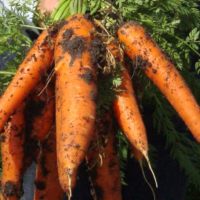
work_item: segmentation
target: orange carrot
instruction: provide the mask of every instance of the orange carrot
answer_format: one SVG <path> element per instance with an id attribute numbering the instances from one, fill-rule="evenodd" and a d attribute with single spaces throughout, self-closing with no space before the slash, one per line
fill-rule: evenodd
<path id="1" fill-rule="evenodd" d="M 24 164 L 25 170 L 27 169 L 39 153 L 41 144 L 43 143 L 50 129 L 54 122 L 55 114 L 55 106 L 54 87 L 54 83 L 50 82 L 47 87 L 46 85 L 45 87 L 44 77 L 40 82 L 34 89 L 29 96 L 30 100 L 27 105 L 25 110 L 26 122 L 26 130 L 25 151 L 26 159 Z M 42 93 L 40 92 L 43 91 Z"/>
<path id="2" fill-rule="evenodd" d="M 96 99 L 97 93 L 95 60 L 98 55 L 98 48 L 95 52 L 96 43 L 95 38 L 92 39 L 91 31 L 95 28 L 92 22 L 88 19 L 86 15 L 77 14 L 68 18 L 64 27 L 59 31 L 55 48 L 55 67 L 56 79 L 59 79 L 59 86 L 58 84 L 59 90 L 58 94 L 60 99 L 61 122 L 60 129 L 57 133 L 57 153 L 59 178 L 63 190 L 67 192 L 70 198 L 71 194 L 71 189 L 76 185 L 76 176 L 78 167 L 83 160 L 88 149 L 92 136 L 94 128 L 94 123 L 96 115 Z"/>
<path id="3" fill-rule="evenodd" d="M 92 182 L 96 193 L 96 199 L 101 200 L 122 200 L 121 189 L 121 181 L 117 151 L 115 134 L 113 128 L 113 122 L 111 118 L 110 114 L 107 114 L 105 118 L 101 120 L 98 123 L 95 133 L 96 136 L 95 141 L 95 145 L 91 149 L 86 157 L 87 162 L 89 166 Z M 102 143 L 99 138 L 103 139 Z"/>
<path id="4" fill-rule="evenodd" d="M 137 23 L 130 21 L 125 24 L 119 28 L 118 32 L 118 36 L 119 40 L 123 43 L 124 51 L 131 59 L 139 65 L 148 78 L 154 82 L 154 83 L 160 90 L 165 96 L 183 120 L 191 132 L 198 142 L 200 142 L 200 108 L 190 90 L 185 83 L 178 71 L 172 63 L 166 56 L 165 54 L 152 39 L 147 31 L 141 26 Z"/>
<path id="5" fill-rule="evenodd" d="M 122 93 L 118 94 L 118 96 L 115 101 L 114 99 L 113 105 L 113 109 L 116 116 L 118 122 L 123 132 L 131 144 L 138 150 L 142 153 L 147 161 L 147 162 L 155 180 L 156 185 L 157 187 L 157 182 L 149 161 L 148 154 L 148 143 L 145 126 L 144 125 L 137 103 L 134 93 L 132 82 L 127 69 L 124 66 L 120 52 L 116 42 L 112 41 L 111 43 L 107 45 L 107 46 L 112 54 L 116 60 L 116 62 L 121 63 L 121 66 L 123 70 L 122 77 L 122 81 L 121 85 L 116 88 L 119 89 L 123 91 Z"/>
<path id="6" fill-rule="evenodd" d="M 50 40 L 52 43 L 55 39 L 55 35 L 52 36 L 53 32 L 49 29 L 45 29 L 38 38 L 22 63 L 19 68 L 16 74 L 8 87 L 1 97 L 0 100 L 0 131 L 2 131 L 3 127 L 7 121 L 10 116 L 19 105 L 22 101 L 33 89 L 40 80 L 41 78 L 50 67 L 52 63 L 53 57 L 53 48 L 50 47 Z"/>
<path id="7" fill-rule="evenodd" d="M 118 96 L 114 102 L 113 103 L 113 107 L 116 117 L 121 128 L 124 133 L 132 145 L 136 148 L 141 151 L 144 156 L 147 157 L 148 155 L 148 143 L 146 134 L 146 130 L 139 110 L 137 104 L 137 102 L 134 95 L 134 92 L 131 79 L 126 68 L 125 68 L 123 63 L 121 61 L 121 66 L 123 70 L 122 77 L 122 81 L 121 85 L 116 88 L 123 91 L 122 93 L 118 94 Z M 119 63 L 120 61 L 119 53 L 116 53 L 118 48 L 116 43 L 112 43 L 108 45 L 108 46 L 110 50 Z"/>
<path id="8" fill-rule="evenodd" d="M 46 139 L 42 145 L 41 146 L 41 152 L 37 158 L 37 164 L 36 171 L 35 184 L 34 199 L 32 200 L 38 200 L 42 199 L 46 200 L 53 199 L 58 200 L 62 200 L 63 198 L 64 192 L 61 187 L 59 182 L 57 166 L 56 145 L 55 125 L 54 127 L 53 125 L 49 132 Z"/>
<path id="9" fill-rule="evenodd" d="M 26 103 L 25 99 L 19 106 L 11 117 L 10 121 L 6 124 L 5 128 L 5 132 L 1 134 L 1 149 L 2 163 L 1 186 L 1 200 L 16 200 L 20 198 L 23 194 L 22 183 L 23 174 L 24 156 L 25 129 L 25 120 L 24 111 Z"/>

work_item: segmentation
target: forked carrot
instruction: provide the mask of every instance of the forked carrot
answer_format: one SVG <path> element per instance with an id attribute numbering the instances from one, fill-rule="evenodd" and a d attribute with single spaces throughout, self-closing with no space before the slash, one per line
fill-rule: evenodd
<path id="1" fill-rule="evenodd" d="M 80 164 L 83 160 L 88 149 L 93 133 L 96 114 L 96 98 L 97 94 L 96 77 L 96 68 L 94 64 L 95 58 L 99 56 L 93 52 L 93 41 L 91 33 L 94 28 L 93 22 L 89 20 L 86 15 L 77 14 L 68 18 L 64 27 L 59 31 L 55 46 L 55 69 L 56 79 L 60 83 L 56 87 L 59 91 L 61 119 L 60 129 L 57 133 L 57 154 L 59 177 L 61 185 L 64 191 L 68 193 L 69 199 L 71 196 L 71 189 L 75 187 L 77 171 Z"/>
<path id="2" fill-rule="evenodd" d="M 119 28 L 118 33 L 118 37 L 122 44 L 122 48 L 124 48 L 124 52 L 140 67 L 150 80 L 152 80 L 155 84 L 165 96 L 180 116 L 198 142 L 200 142 L 200 108 L 190 90 L 185 83 L 178 71 L 172 63 L 166 56 L 165 54 L 152 39 L 149 34 L 142 26 L 135 22 L 129 21 Z"/>
<path id="3" fill-rule="evenodd" d="M 16 74 L 9 85 L 6 90 L 3 94 L 0 99 L 0 131 L 2 131 L 3 127 L 7 121 L 10 116 L 23 100 L 33 89 L 41 79 L 41 78 L 50 67 L 52 63 L 53 59 L 53 44 L 50 48 L 50 40 L 52 44 L 55 39 L 55 35 L 49 29 L 45 29 L 41 34 L 36 41 L 24 60 L 20 66 Z"/>
<path id="4" fill-rule="evenodd" d="M 38 200 L 42 199 L 46 200 L 53 199 L 58 200 L 62 200 L 64 195 L 64 192 L 61 187 L 59 182 L 57 165 L 56 146 L 56 130 L 55 126 L 52 126 L 45 140 L 41 146 L 41 153 L 38 155 L 37 160 L 36 174 L 35 181 L 35 185 L 34 196 L 33 200 Z"/>
<path id="5" fill-rule="evenodd" d="M 22 183 L 23 174 L 24 156 L 25 129 L 25 120 L 24 111 L 26 104 L 26 100 L 24 100 L 18 107 L 5 127 L 5 131 L 1 135 L 1 149 L 2 163 L 1 186 L 1 200 L 16 200 L 20 198 L 23 194 Z"/>
<path id="6" fill-rule="evenodd" d="M 91 174 L 92 184 L 95 190 L 96 194 L 96 200 L 122 200 L 121 187 L 121 179 L 120 175 L 119 162 L 117 153 L 116 140 L 116 136 L 113 129 L 113 121 L 109 112 L 105 118 L 100 120 L 97 125 L 95 132 L 94 144 L 91 146 L 91 150 L 87 154 L 86 158 L 89 168 L 89 173 Z"/>

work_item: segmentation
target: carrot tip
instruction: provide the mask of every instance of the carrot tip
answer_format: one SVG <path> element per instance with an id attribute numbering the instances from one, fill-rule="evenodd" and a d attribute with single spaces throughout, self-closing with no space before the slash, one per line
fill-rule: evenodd
<path id="1" fill-rule="evenodd" d="M 71 186 L 72 178 L 70 173 L 68 171 L 67 174 L 69 182 L 68 181 L 69 185 L 68 188 L 69 186 L 69 191 L 67 192 L 68 198 L 68 200 L 70 200 L 72 196 L 72 191 Z"/>
<path id="2" fill-rule="evenodd" d="M 148 157 L 145 153 L 144 156 L 146 160 L 150 170 L 153 176 L 155 183 L 157 189 L 158 187 L 158 185 L 156 177 L 151 166 L 151 165 Z"/>
<path id="3" fill-rule="evenodd" d="M 153 189 L 151 185 L 148 181 L 145 175 L 144 170 L 142 165 L 142 161 L 139 161 L 139 163 L 142 173 L 144 179 L 146 183 L 147 183 L 151 190 L 153 195 L 154 200 L 156 200 L 156 197 Z"/>

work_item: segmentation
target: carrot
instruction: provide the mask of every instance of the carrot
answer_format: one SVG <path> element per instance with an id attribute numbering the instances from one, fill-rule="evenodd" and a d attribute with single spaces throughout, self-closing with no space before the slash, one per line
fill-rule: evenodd
<path id="1" fill-rule="evenodd" d="M 40 80 L 41 78 L 50 67 L 52 63 L 53 55 L 53 48 L 50 47 L 49 41 L 53 42 L 55 39 L 55 33 L 49 29 L 45 29 L 41 34 L 36 41 L 24 60 L 20 66 L 16 74 L 8 87 L 1 97 L 0 100 L 0 131 L 2 131 L 3 127 L 7 121 L 10 116 L 23 100 L 33 89 Z"/>
<path id="2" fill-rule="evenodd" d="M 18 199 L 23 195 L 22 182 L 23 175 L 24 153 L 25 131 L 25 120 L 24 111 L 26 103 L 25 99 L 18 107 L 15 112 L 11 117 L 9 121 L 6 125 L 4 130 L 6 131 L 1 134 L 1 149 L 2 163 L 1 186 L 1 200 L 14 200 Z"/>
<path id="3" fill-rule="evenodd" d="M 80 164 L 83 160 L 88 149 L 93 133 L 96 114 L 96 99 L 97 93 L 95 60 L 98 55 L 98 48 L 96 52 L 95 50 L 97 38 L 92 38 L 91 31 L 95 28 L 91 21 L 87 17 L 87 15 L 76 14 L 68 18 L 64 27 L 59 31 L 55 45 L 55 70 L 56 78 L 60 84 L 56 88 L 60 90 L 56 95 L 56 100 L 60 97 L 60 108 L 61 116 L 60 129 L 57 133 L 57 151 L 58 169 L 60 182 L 63 189 L 71 198 L 71 189 L 75 187 L 77 170 Z"/>
<path id="4" fill-rule="evenodd" d="M 165 54 L 152 39 L 147 31 L 141 26 L 137 23 L 130 21 L 125 24 L 119 28 L 118 32 L 118 36 L 119 40 L 123 43 L 124 51 L 132 60 L 140 65 L 142 70 L 147 76 L 160 90 L 168 100 L 180 116 L 198 142 L 200 142 L 200 108 L 190 90 L 185 83 L 178 71 L 172 63 L 166 56 Z"/>
<path id="5" fill-rule="evenodd" d="M 36 172 L 35 183 L 34 200 L 47 199 L 45 200 L 53 199 L 58 200 L 62 200 L 64 195 L 64 192 L 61 187 L 59 182 L 58 175 L 57 165 L 56 146 L 56 136 L 55 134 L 56 130 L 55 126 L 52 126 L 48 134 L 46 139 L 42 145 L 41 150 L 41 152 L 37 158 L 37 163 Z"/>
<path id="6" fill-rule="evenodd" d="M 27 105 L 25 110 L 26 122 L 26 130 L 25 151 L 25 156 L 26 158 L 24 166 L 25 170 L 27 169 L 39 153 L 41 145 L 44 142 L 49 131 L 54 122 L 55 118 L 55 109 L 54 84 L 55 83 L 51 82 L 46 86 L 45 87 L 44 76 L 42 79 L 36 86 L 29 96 L 30 100 Z M 42 93 L 40 92 L 43 91 Z"/>
<path id="7" fill-rule="evenodd" d="M 94 187 L 96 194 L 98 200 L 122 200 L 121 189 L 121 180 L 119 166 L 119 162 L 117 152 L 116 141 L 115 134 L 113 128 L 113 121 L 111 117 L 110 113 L 105 116 L 107 117 L 99 121 L 95 133 L 95 137 L 94 141 L 95 143 L 91 149 L 88 153 L 86 157 L 87 162 L 89 166 L 89 173 L 91 174 L 92 184 Z M 101 137 L 103 141 L 99 141 Z"/>
<path id="8" fill-rule="evenodd" d="M 128 71 L 125 67 L 122 61 L 122 57 L 120 53 L 120 51 L 115 41 L 110 42 L 107 46 L 115 59 L 116 59 L 116 63 L 121 63 L 121 66 L 123 70 L 122 77 L 122 81 L 121 85 L 116 88 L 119 89 L 123 91 L 122 93 L 118 94 L 118 96 L 115 101 L 114 99 L 113 105 L 113 109 L 118 122 L 123 132 L 131 144 L 138 150 L 142 153 L 147 161 L 147 162 L 155 180 L 156 185 L 157 187 L 157 182 L 149 161 L 148 154 L 148 143 L 145 126 L 144 125 L 134 94 L 134 92 L 131 79 L 129 75 Z"/>
<path id="9" fill-rule="evenodd" d="M 121 85 L 116 88 L 119 89 L 123 91 L 122 93 L 119 93 L 117 97 L 113 103 L 113 109 L 119 124 L 122 130 L 128 139 L 131 144 L 137 149 L 140 150 L 145 157 L 148 157 L 148 143 L 146 134 L 146 130 L 139 110 L 137 104 L 137 102 L 134 95 L 134 92 L 131 79 L 126 68 L 125 68 L 123 63 L 121 61 L 121 66 L 123 70 L 122 77 L 122 81 Z M 115 58 L 119 63 L 120 61 L 120 54 L 116 52 L 119 51 L 116 43 L 112 42 L 112 43 L 108 45 L 109 48 Z"/>

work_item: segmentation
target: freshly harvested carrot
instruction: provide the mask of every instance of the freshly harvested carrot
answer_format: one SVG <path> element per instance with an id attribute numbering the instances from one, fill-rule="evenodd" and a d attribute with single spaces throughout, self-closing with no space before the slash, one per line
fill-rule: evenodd
<path id="1" fill-rule="evenodd" d="M 121 90 L 124 92 L 119 93 L 118 96 L 113 103 L 113 109 L 119 124 L 122 130 L 128 139 L 131 144 L 136 148 L 141 151 L 145 158 L 148 157 L 148 143 L 146 134 L 146 130 L 139 110 L 138 107 L 133 88 L 131 79 L 127 70 L 124 66 L 124 65 L 121 61 L 121 66 L 123 70 L 122 77 L 122 81 L 121 85 L 116 88 Z M 115 58 L 119 63 L 120 61 L 120 54 L 119 49 L 116 43 L 112 41 L 112 43 L 108 45 L 108 47 Z M 117 52 L 118 49 L 118 54 Z"/>
<path id="2" fill-rule="evenodd" d="M 38 200 L 42 199 L 46 200 L 53 199 L 58 200 L 62 200 L 64 195 L 64 192 L 61 187 L 59 182 L 57 166 L 56 145 L 56 130 L 55 126 L 52 126 L 44 142 L 41 146 L 41 152 L 37 158 L 37 165 L 36 170 L 35 185 L 34 196 L 33 200 Z"/>
<path id="3" fill-rule="evenodd" d="M 96 200 L 122 200 L 121 189 L 121 179 L 120 175 L 119 162 L 117 152 L 116 141 L 116 137 L 113 128 L 113 122 L 110 113 L 105 116 L 106 117 L 98 122 L 97 127 L 95 133 L 96 137 L 94 142 L 95 144 L 88 153 L 86 157 L 87 162 L 89 166 L 89 173 L 91 174 L 92 184 L 94 187 L 96 194 Z M 101 138 L 105 141 L 101 142 L 99 138 Z"/>
<path id="4" fill-rule="evenodd" d="M 30 100 L 27 105 L 25 110 L 26 122 L 26 132 L 25 153 L 26 157 L 24 166 L 25 170 L 29 167 L 38 154 L 40 150 L 40 147 L 45 140 L 48 133 L 55 120 L 55 103 L 54 84 L 55 83 L 51 82 L 46 86 L 45 87 L 45 82 L 43 77 L 42 80 L 36 86 L 29 96 Z"/>
<path id="5" fill-rule="evenodd" d="M 23 100 L 33 89 L 36 85 L 41 79 L 41 78 L 50 67 L 52 63 L 53 57 L 53 44 L 51 48 L 49 43 L 53 43 L 55 39 L 55 32 L 51 31 L 51 29 L 45 29 L 41 34 L 36 41 L 24 60 L 20 66 L 16 74 L 4 93 L 3 94 L 0 99 L 0 131 L 2 131 L 3 127 L 7 121 L 10 116 Z"/>
<path id="6" fill-rule="evenodd" d="M 112 106 L 116 117 L 119 124 L 123 132 L 131 144 L 132 145 L 143 154 L 147 162 L 155 180 L 156 185 L 157 187 L 157 182 L 149 161 L 148 154 L 148 142 L 145 127 L 140 113 L 134 93 L 134 92 L 131 79 L 127 69 L 125 67 L 122 61 L 122 57 L 119 50 L 115 40 L 110 43 L 107 46 L 112 54 L 116 60 L 116 62 L 121 63 L 121 68 L 123 69 L 121 85 L 116 88 L 124 91 L 117 95 L 119 96 L 114 100 L 114 101 Z"/>
<path id="7" fill-rule="evenodd" d="M 58 169 L 60 182 L 63 189 L 71 198 L 71 189 L 75 187 L 77 171 L 80 164 L 83 160 L 88 149 L 93 133 L 96 114 L 96 98 L 97 94 L 96 75 L 96 69 L 95 62 L 99 52 L 97 43 L 101 43 L 97 37 L 92 38 L 92 33 L 94 26 L 92 22 L 88 19 L 87 15 L 76 14 L 68 18 L 64 27 L 59 31 L 55 46 L 55 69 L 56 79 L 59 83 L 59 85 L 55 87 L 59 90 L 58 94 L 56 91 L 56 101 L 59 94 L 60 102 L 61 122 L 60 129 L 57 133 L 57 149 Z"/>
<path id="8" fill-rule="evenodd" d="M 200 142 L 200 108 L 190 90 L 185 83 L 178 71 L 172 63 L 166 56 L 165 54 L 151 38 L 149 33 L 140 25 L 136 22 L 130 21 L 125 24 L 119 28 L 118 32 L 118 36 L 119 40 L 123 43 L 124 52 L 140 67 L 150 80 L 152 80 L 155 84 L 165 96 L 180 116 L 198 142 Z"/>
<path id="9" fill-rule="evenodd" d="M 23 194 L 22 183 L 23 174 L 24 156 L 25 129 L 25 120 L 24 111 L 26 104 L 26 100 L 24 100 L 18 107 L 15 111 L 15 113 L 11 116 L 10 121 L 6 124 L 5 129 L 5 133 L 4 131 L 1 135 L 1 149 L 2 163 L 1 186 L 1 200 L 16 200 L 20 198 Z"/>
<path id="10" fill-rule="evenodd" d="M 46 87 L 44 83 L 40 82 L 37 87 L 37 90 L 34 91 L 34 94 L 33 99 L 37 101 L 38 101 L 39 106 L 42 106 L 41 112 L 39 113 L 37 113 L 37 115 L 33 117 L 32 125 L 32 129 L 30 137 L 33 138 L 37 138 L 38 141 L 44 141 L 48 132 L 50 129 L 55 119 L 55 100 L 54 83 L 52 82 L 50 82 Z"/>

